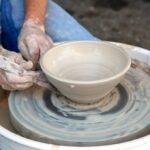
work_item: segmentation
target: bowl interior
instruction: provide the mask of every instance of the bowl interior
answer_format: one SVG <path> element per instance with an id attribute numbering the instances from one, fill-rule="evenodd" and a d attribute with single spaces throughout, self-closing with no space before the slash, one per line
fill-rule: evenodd
<path id="1" fill-rule="evenodd" d="M 53 48 L 44 55 L 42 59 L 42 65 L 47 74 L 51 74 L 62 79 L 68 80 L 79 81 L 93 81 L 105 79 L 112 77 L 118 74 L 126 69 L 129 62 L 129 58 L 126 52 L 122 49 L 114 45 L 106 43 L 107 42 L 71 42 L 69 43 L 63 44 L 59 46 L 57 46 Z"/>

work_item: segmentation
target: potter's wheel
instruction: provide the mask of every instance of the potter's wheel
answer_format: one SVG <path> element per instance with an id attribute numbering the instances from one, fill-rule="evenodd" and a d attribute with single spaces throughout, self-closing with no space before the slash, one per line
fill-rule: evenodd
<path id="1" fill-rule="evenodd" d="M 110 144 L 117 143 L 139 138 L 146 135 L 150 133 L 150 76 L 148 75 L 150 72 L 150 68 L 145 64 L 141 63 L 137 61 L 134 61 L 129 71 L 126 75 L 121 83 L 110 93 L 103 99 L 96 104 L 88 106 L 83 106 L 79 104 L 69 103 L 64 97 L 53 94 L 43 88 L 35 88 L 28 90 L 20 92 L 12 92 L 9 99 L 9 107 L 11 116 L 11 120 L 13 125 L 20 134 L 26 137 L 40 141 L 56 144 L 79 146 L 86 146 L 97 145 Z M 93 108 L 97 105 L 97 108 Z"/>

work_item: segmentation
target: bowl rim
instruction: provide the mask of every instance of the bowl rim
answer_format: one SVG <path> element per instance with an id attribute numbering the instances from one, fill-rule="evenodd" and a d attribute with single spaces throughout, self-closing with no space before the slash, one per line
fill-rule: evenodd
<path id="1" fill-rule="evenodd" d="M 42 70 L 46 75 L 47 76 L 48 76 L 60 82 L 63 82 L 71 84 L 78 84 L 85 85 L 90 84 L 88 85 L 93 84 L 97 84 L 109 82 L 114 80 L 124 75 L 129 69 L 131 65 L 131 59 L 129 55 L 125 49 L 116 45 L 111 43 L 112 42 L 105 41 L 87 40 L 84 40 L 80 41 L 68 41 L 57 44 L 59 45 L 54 45 L 54 47 L 53 47 L 41 56 L 41 57 L 39 62 Z M 69 79 L 61 78 L 55 75 L 49 71 L 44 67 L 44 65 L 43 61 L 45 57 L 50 51 L 55 50 L 55 49 L 65 45 L 66 46 L 71 44 L 75 44 L 73 43 L 94 43 L 98 44 L 103 43 L 106 45 L 110 46 L 119 50 L 120 52 L 124 54 L 124 55 L 127 59 L 128 60 L 124 69 L 119 73 L 113 76 L 109 77 L 105 79 L 96 80 L 88 81 L 81 81 L 73 80 Z"/>

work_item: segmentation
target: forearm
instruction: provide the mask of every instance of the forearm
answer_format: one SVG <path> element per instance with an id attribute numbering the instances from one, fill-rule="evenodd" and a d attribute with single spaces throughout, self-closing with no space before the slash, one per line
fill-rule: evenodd
<path id="1" fill-rule="evenodd" d="M 48 50 L 52 47 L 52 42 L 51 38 L 46 34 L 44 23 L 45 25 L 45 17 L 46 13 L 47 5 L 48 0 L 24 0 L 25 2 L 25 21 L 23 24 L 18 40 L 18 46 L 21 53 L 27 60 L 31 60 L 33 62 L 34 66 L 35 67 L 38 63 L 41 56 Z"/>
<path id="2" fill-rule="evenodd" d="M 46 12 L 47 2 L 47 0 L 25 0 L 25 22 L 29 21 L 27 20 L 32 20 L 33 22 L 40 25 L 44 25 Z"/>

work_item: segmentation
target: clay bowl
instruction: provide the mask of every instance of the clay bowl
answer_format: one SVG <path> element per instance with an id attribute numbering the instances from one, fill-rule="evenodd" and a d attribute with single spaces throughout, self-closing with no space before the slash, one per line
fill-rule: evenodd
<path id="1" fill-rule="evenodd" d="M 51 49 L 43 55 L 40 61 L 41 68 L 46 75 L 50 83 L 54 85 L 61 93 L 69 99 L 77 103 L 81 103 L 88 104 L 96 102 L 106 95 L 120 82 L 124 75 L 128 70 L 130 66 L 131 62 L 130 58 L 126 51 L 122 48 L 108 42 L 90 41 L 76 41 L 74 42 L 69 42 L 61 44 Z"/>

